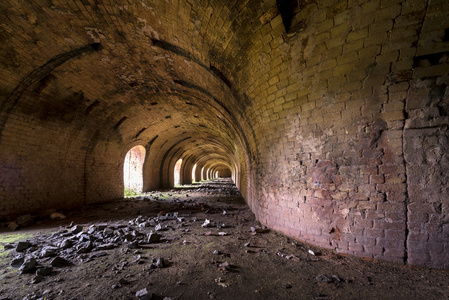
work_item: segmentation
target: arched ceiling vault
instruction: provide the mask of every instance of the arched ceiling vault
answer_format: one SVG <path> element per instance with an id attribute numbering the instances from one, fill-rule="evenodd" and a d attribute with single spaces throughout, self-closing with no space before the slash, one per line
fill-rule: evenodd
<path id="1" fill-rule="evenodd" d="M 238 65 L 230 62 L 236 57 L 245 57 L 245 41 L 250 40 L 253 23 L 244 22 L 249 19 L 256 20 L 274 3 L 261 3 L 259 9 L 249 11 L 243 4 L 218 5 L 211 3 L 217 13 L 211 14 L 210 7 L 199 1 L 174 1 L 169 6 L 163 1 L 75 1 L 56 2 L 37 0 L 26 2 L 7 1 L 0 6 L 1 38 L 9 47 L 1 47 L 2 75 L 9 78 L 9 86 L 0 91 L 5 101 L 1 103 L 0 118 L 0 134 L 16 111 L 28 116 L 37 123 L 53 124 L 58 130 L 60 136 L 78 136 L 71 143 L 79 143 L 93 151 L 98 143 L 116 143 L 126 151 L 133 145 L 141 144 L 166 156 L 191 157 L 196 162 L 215 153 L 229 165 L 233 165 L 238 157 L 252 159 L 254 151 L 252 132 L 245 110 L 248 105 L 248 98 L 240 92 L 238 79 L 232 75 Z"/>

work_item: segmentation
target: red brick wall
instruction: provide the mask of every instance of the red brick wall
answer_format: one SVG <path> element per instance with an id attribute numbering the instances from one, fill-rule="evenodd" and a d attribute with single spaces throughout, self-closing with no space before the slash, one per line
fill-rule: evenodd
<path id="1" fill-rule="evenodd" d="M 176 160 L 183 158 L 182 182 L 191 183 L 191 168 L 197 163 L 197 177 L 221 166 L 229 166 L 246 201 L 261 222 L 278 231 L 319 246 L 358 256 L 437 267 L 448 267 L 447 187 L 448 113 L 448 67 L 449 36 L 446 1 L 395 0 L 325 1 L 300 1 L 287 33 L 275 1 L 207 1 L 138 2 L 90 3 L 83 1 L 51 4 L 47 1 L 1 3 L 0 91 L 0 218 L 48 208 L 63 208 L 113 200 L 123 196 L 123 165 L 126 152 L 135 145 L 143 145 L 147 151 L 143 174 L 145 191 L 173 186 L 173 171 Z"/>

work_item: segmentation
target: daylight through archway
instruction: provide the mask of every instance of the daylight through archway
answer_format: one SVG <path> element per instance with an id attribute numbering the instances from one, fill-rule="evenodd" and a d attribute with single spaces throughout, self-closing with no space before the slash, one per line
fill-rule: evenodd
<path id="1" fill-rule="evenodd" d="M 141 193 L 143 186 L 143 167 L 145 156 L 145 148 L 142 146 L 136 146 L 131 148 L 126 155 L 124 163 L 124 183 L 125 195 L 132 193 Z"/>

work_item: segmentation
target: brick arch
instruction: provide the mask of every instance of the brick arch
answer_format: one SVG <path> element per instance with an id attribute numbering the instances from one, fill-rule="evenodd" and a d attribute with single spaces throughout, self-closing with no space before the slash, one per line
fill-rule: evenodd
<path id="1" fill-rule="evenodd" d="M 136 192 L 142 192 L 143 188 L 143 172 L 145 157 L 146 152 L 144 146 L 138 145 L 131 148 L 127 153 L 124 160 L 124 166 L 123 170 L 124 176 L 124 188 L 132 190 Z"/>

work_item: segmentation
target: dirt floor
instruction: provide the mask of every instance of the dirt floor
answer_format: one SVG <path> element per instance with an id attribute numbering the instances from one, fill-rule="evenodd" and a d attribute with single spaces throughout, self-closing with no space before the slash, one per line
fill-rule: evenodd
<path id="1" fill-rule="evenodd" d="M 65 212 L 67 220 L 48 220 L 32 227 L 14 231 L 5 231 L 0 234 L 0 299 L 230 299 L 449 299 L 449 272 L 442 270 L 416 268 L 384 262 L 367 261 L 353 257 L 345 257 L 298 242 L 260 226 L 234 186 L 229 180 L 222 179 L 166 191 L 149 193 L 143 198 L 125 199 L 119 202 L 89 207 L 82 211 Z M 16 251 L 19 241 L 29 240 L 30 244 L 20 243 L 26 250 Z M 56 263 L 55 255 L 71 265 L 66 266 Z M 28 264 L 29 270 L 22 264 L 20 254 Z M 37 265 L 33 266 L 32 257 L 36 258 Z M 15 266 L 9 265 L 16 256 Z"/>

